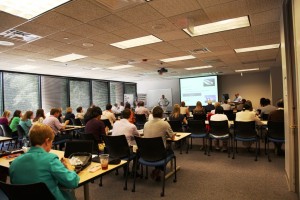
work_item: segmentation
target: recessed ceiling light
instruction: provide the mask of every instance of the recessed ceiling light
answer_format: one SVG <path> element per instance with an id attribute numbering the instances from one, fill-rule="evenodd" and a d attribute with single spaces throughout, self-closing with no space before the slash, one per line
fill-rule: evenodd
<path id="1" fill-rule="evenodd" d="M 15 44 L 12 42 L 4 41 L 0 41 L 0 45 L 5 46 L 12 46 Z"/>
<path id="2" fill-rule="evenodd" d="M 195 70 L 200 69 L 211 68 L 214 66 L 208 65 L 206 66 L 202 66 L 194 67 L 184 68 L 187 70 Z"/>
<path id="3" fill-rule="evenodd" d="M 110 44 L 110 45 L 123 49 L 125 49 L 140 46 L 141 46 L 154 43 L 161 42 L 162 42 L 162 40 L 152 35 L 148 35 L 148 36 L 141 37 L 133 39 L 123 41 L 115 43 Z"/>
<path id="4" fill-rule="evenodd" d="M 70 39 L 67 37 L 62 38 L 65 40 L 66 40 Z"/>
<path id="5" fill-rule="evenodd" d="M 63 62 L 67 62 L 80 59 L 87 57 L 87 56 L 82 55 L 78 54 L 77 54 L 71 53 L 73 54 L 69 54 L 62 56 L 50 59 L 48 59 L 52 61 Z"/>
<path id="6" fill-rule="evenodd" d="M 258 68 L 250 68 L 252 69 L 247 69 L 235 70 L 235 72 L 241 72 L 252 71 L 256 71 L 260 69 Z"/>
<path id="7" fill-rule="evenodd" d="M 183 29 L 186 33 L 193 37 L 196 36 L 219 32 L 236 29 L 250 26 L 250 24 L 248 16 L 245 16 L 241 17 L 235 18 L 219 21 L 207 24 L 197 26 L 193 27 L 193 31 L 186 29 L 188 28 Z"/>
<path id="8" fill-rule="evenodd" d="M 117 66 L 109 67 L 106 69 L 116 70 L 128 68 L 131 68 L 135 66 L 132 65 L 121 65 Z"/>
<path id="9" fill-rule="evenodd" d="M 22 70 L 20 71 L 25 70 L 32 70 L 38 68 L 37 66 L 29 65 L 22 65 L 20 66 L 12 68 L 15 70 Z"/>
<path id="10" fill-rule="evenodd" d="M 37 61 L 36 60 L 32 59 L 26 59 L 26 61 L 33 62 Z"/>
<path id="11" fill-rule="evenodd" d="M 21 0 L 23 1 L 17 0 L 1 0 L 0 3 L 0 10 L 13 15 L 18 16 L 22 18 L 29 19 L 33 18 L 58 6 L 59 6 L 71 0 L 44 0 L 40 1 L 32 0 Z"/>
<path id="12" fill-rule="evenodd" d="M 196 57 L 192 55 L 188 55 L 186 56 L 182 56 L 170 58 L 165 59 L 161 59 L 160 61 L 165 62 L 171 62 L 178 61 L 182 60 L 195 59 Z"/>
<path id="13" fill-rule="evenodd" d="M 265 50 L 270 49 L 279 48 L 280 44 L 272 44 L 270 45 L 265 45 L 261 46 L 251 47 L 244 48 L 234 49 L 236 53 L 250 52 L 253 51 Z"/>
<path id="14" fill-rule="evenodd" d="M 91 43 L 83 43 L 82 45 L 85 47 L 93 47 L 95 45 Z"/>
<path id="15" fill-rule="evenodd" d="M 102 68 L 96 67 L 85 67 L 82 69 L 89 70 L 100 70 Z"/>

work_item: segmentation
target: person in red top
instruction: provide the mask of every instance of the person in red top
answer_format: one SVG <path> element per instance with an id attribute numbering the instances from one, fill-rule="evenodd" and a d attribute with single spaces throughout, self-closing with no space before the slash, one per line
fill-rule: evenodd
<path id="1" fill-rule="evenodd" d="M 8 126 L 9 125 L 9 121 L 8 120 L 10 116 L 11 112 L 7 110 L 6 109 L 3 113 L 2 117 L 0 119 L 0 124 L 4 124 Z"/>

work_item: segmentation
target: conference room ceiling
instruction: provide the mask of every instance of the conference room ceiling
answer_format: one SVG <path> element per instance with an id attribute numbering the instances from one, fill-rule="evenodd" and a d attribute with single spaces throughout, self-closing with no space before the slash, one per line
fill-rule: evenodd
<path id="1" fill-rule="evenodd" d="M 233 74 L 237 70 L 241 69 L 258 68 L 262 71 L 281 66 L 280 48 L 240 53 L 236 53 L 233 49 L 274 44 L 280 44 L 280 28 L 279 24 L 282 0 L 153 0 L 149 2 L 142 0 L 73 0 L 33 19 L 28 20 L 0 11 L 0 33 L 13 28 L 17 30 L 36 35 L 42 37 L 30 43 L 1 36 L 0 41 L 14 42 L 13 46 L 0 46 L 0 70 L 87 78 L 126 81 L 137 81 L 151 79 L 170 79 L 182 77 L 191 77 L 195 76 Z M 249 27 L 192 37 L 182 30 L 190 24 L 192 19 L 195 26 L 243 16 L 249 16 L 250 25 Z M 109 44 L 149 35 L 152 35 L 162 40 L 162 42 L 124 49 L 117 48 Z M 83 55 L 85 58 L 63 63 L 49 60 L 54 58 L 66 55 L 71 53 Z M 171 62 L 160 62 L 161 59 L 188 55 L 194 55 L 196 59 Z M 129 64 L 135 67 L 116 70 L 108 69 L 110 67 Z M 189 67 L 205 66 L 212 64 L 212 68 L 193 70 L 185 70 Z M 163 67 L 169 71 L 161 75 L 156 71 Z"/>

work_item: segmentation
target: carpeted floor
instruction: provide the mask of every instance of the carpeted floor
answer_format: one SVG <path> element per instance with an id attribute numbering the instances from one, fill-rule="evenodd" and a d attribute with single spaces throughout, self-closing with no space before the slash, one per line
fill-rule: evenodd
<path id="1" fill-rule="evenodd" d="M 297 200 L 297 194 L 288 191 L 284 168 L 284 157 L 276 156 L 272 153 L 272 162 L 268 162 L 267 157 L 262 150 L 257 162 L 254 161 L 254 152 L 250 153 L 245 149 L 240 149 L 235 159 L 228 158 L 226 153 L 215 151 L 211 152 L 211 157 L 204 155 L 204 152 L 199 150 L 199 143 L 196 142 L 189 154 L 179 154 L 179 150 L 175 150 L 177 158 L 177 163 L 181 168 L 177 174 L 177 182 L 173 184 L 173 176 L 166 180 L 165 197 L 162 198 L 175 200 L 180 199 L 187 199 L 191 200 L 202 199 L 208 200 L 213 199 L 224 200 L 228 199 L 259 200 Z M 123 191 L 124 180 L 121 172 L 117 177 L 114 172 L 103 177 L 103 187 L 98 187 L 99 179 L 94 183 L 90 183 L 90 199 L 116 199 L 120 200 L 139 199 L 161 199 L 160 195 L 161 189 L 161 182 L 156 182 L 150 179 L 137 179 L 136 190 L 135 194 L 131 191 L 133 182 L 133 178 L 129 178 L 128 187 L 127 191 Z M 75 190 L 78 200 L 83 199 L 83 186 Z"/>

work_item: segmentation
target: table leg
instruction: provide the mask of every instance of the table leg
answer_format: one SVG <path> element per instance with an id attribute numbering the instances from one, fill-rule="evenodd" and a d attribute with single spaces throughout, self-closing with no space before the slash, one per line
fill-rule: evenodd
<path id="1" fill-rule="evenodd" d="M 85 200 L 89 200 L 89 183 L 85 183 L 87 184 L 84 184 L 84 198 Z"/>

